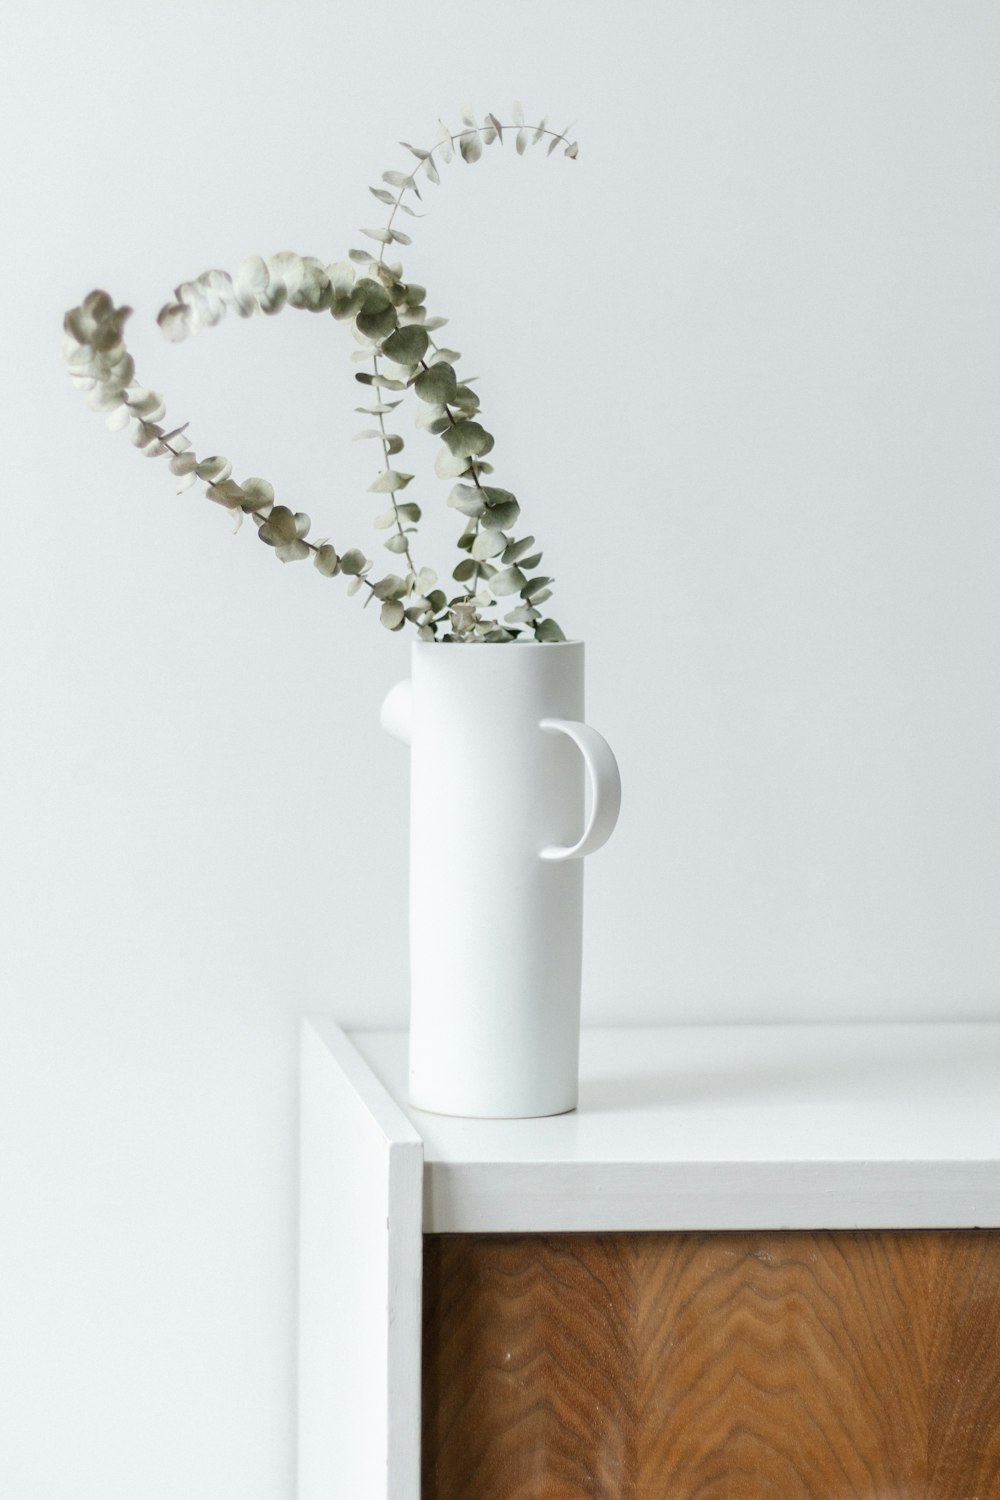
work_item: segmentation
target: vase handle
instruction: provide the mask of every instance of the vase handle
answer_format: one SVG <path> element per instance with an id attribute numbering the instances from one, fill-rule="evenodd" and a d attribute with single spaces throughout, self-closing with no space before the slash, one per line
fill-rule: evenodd
<path id="1" fill-rule="evenodd" d="M 545 731 L 563 733 L 574 742 L 583 756 L 591 788 L 591 806 L 586 828 L 580 840 L 572 846 L 550 846 L 541 850 L 541 858 L 553 861 L 584 857 L 594 852 L 605 844 L 614 830 L 619 816 L 621 797 L 620 773 L 615 756 L 605 739 L 593 728 L 581 722 L 548 718 L 540 721 L 540 727 Z"/>

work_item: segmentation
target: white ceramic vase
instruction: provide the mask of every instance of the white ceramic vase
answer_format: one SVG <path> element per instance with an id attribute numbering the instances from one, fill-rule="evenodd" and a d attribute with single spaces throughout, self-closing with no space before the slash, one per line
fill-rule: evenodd
<path id="1" fill-rule="evenodd" d="M 487 644 L 425 642 L 412 645 L 411 679 L 394 687 L 383 704 L 382 725 L 411 747 L 410 920 L 411 977 L 409 1095 L 412 1105 L 432 1112 L 473 1117 L 532 1117 L 566 1112 L 577 1104 L 584 857 L 605 843 L 617 821 L 621 793 L 617 763 L 605 740 L 584 721 L 584 646 L 582 642 Z"/>

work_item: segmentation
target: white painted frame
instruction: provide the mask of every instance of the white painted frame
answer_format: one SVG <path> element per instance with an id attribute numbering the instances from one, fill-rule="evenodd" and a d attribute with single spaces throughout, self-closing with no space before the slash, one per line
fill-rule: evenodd
<path id="1" fill-rule="evenodd" d="M 303 1025 L 301 1067 L 301 1163 L 299 1321 L 298 1500 L 420 1500 L 420 1390 L 423 1150 L 420 1136 L 334 1022 L 316 1018 Z"/>

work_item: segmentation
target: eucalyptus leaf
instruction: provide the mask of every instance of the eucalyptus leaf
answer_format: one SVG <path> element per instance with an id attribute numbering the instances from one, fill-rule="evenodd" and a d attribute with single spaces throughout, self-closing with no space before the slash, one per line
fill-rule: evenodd
<path id="1" fill-rule="evenodd" d="M 484 514 L 486 507 L 485 500 L 480 490 L 473 485 L 458 484 L 452 488 L 446 503 L 468 517 L 477 518 Z"/>
<path id="2" fill-rule="evenodd" d="M 333 576 L 340 571 L 340 560 L 333 546 L 327 542 L 319 546 L 314 555 L 314 565 L 323 576 Z"/>
<path id="3" fill-rule="evenodd" d="M 360 229 L 360 232 L 367 237 L 379 243 L 388 244 L 392 242 L 392 232 L 379 226 L 374 227 Z"/>
<path id="4" fill-rule="evenodd" d="M 500 531 L 481 530 L 475 539 L 472 548 L 472 557 L 477 560 L 484 561 L 500 555 L 506 546 L 507 539 Z"/>
<path id="5" fill-rule="evenodd" d="M 487 507 L 482 518 L 482 524 L 486 529 L 508 531 L 512 528 L 516 521 L 520 512 L 520 505 L 512 496 L 509 500 Z"/>
<path id="6" fill-rule="evenodd" d="M 411 367 L 420 363 L 428 349 L 429 337 L 425 330 L 418 325 L 408 325 L 397 329 L 383 342 L 382 351 L 385 356 L 398 364 Z"/>
<path id="7" fill-rule="evenodd" d="M 545 618 L 536 626 L 535 635 L 536 640 L 546 642 L 555 642 L 564 641 L 566 637 L 560 627 L 554 619 Z"/>
<path id="8" fill-rule="evenodd" d="M 534 543 L 535 539 L 532 535 L 510 542 L 503 556 L 503 563 L 510 564 L 518 560 Z"/>
<path id="9" fill-rule="evenodd" d="M 518 593 L 523 587 L 526 581 L 524 574 L 515 566 L 514 566 L 497 572 L 490 581 L 490 586 L 494 595 L 501 596 Z"/>
<path id="10" fill-rule="evenodd" d="M 481 158 L 483 146 L 477 131 L 467 131 L 460 136 L 459 145 L 461 156 L 467 163 L 473 163 Z"/>
<path id="11" fill-rule="evenodd" d="M 341 558 L 341 571 L 350 576 L 360 576 L 371 564 L 360 549 L 351 548 Z"/>
<path id="12" fill-rule="evenodd" d="M 399 599 L 405 596 L 407 590 L 404 580 L 396 574 L 389 574 L 377 581 L 373 588 L 373 595 L 377 600 Z"/>
<path id="13" fill-rule="evenodd" d="M 439 122 L 440 128 L 436 143 L 442 159 L 446 164 L 452 161 L 454 153 L 450 132 L 444 122 Z"/>
<path id="14" fill-rule="evenodd" d="M 380 474 L 368 487 L 368 492 L 381 493 L 391 493 L 403 488 L 411 482 L 413 475 L 387 469 Z"/>
<path id="15" fill-rule="evenodd" d="M 387 539 L 384 544 L 387 549 L 394 553 L 400 554 L 405 553 L 408 549 L 408 542 L 405 535 L 397 533 Z"/>
<path id="16" fill-rule="evenodd" d="M 375 198 L 384 203 L 390 205 L 395 205 L 397 200 L 392 194 L 385 189 L 376 187 L 370 187 L 369 190 Z"/>
<path id="17" fill-rule="evenodd" d="M 443 434 L 443 439 L 451 454 L 457 458 L 464 457 L 477 457 L 488 453 L 494 447 L 494 438 L 477 422 L 464 419 L 456 423 Z"/>
<path id="18" fill-rule="evenodd" d="M 454 370 L 450 364 L 443 362 L 433 364 L 418 374 L 413 384 L 413 388 L 418 397 L 425 402 L 443 406 L 448 404 L 454 398 L 457 387 L 457 379 Z"/>
<path id="19" fill-rule="evenodd" d="M 471 559 L 466 558 L 460 561 L 454 569 L 452 575 L 453 579 L 459 582 L 465 582 L 474 576 L 477 571 L 476 563 Z"/>
<path id="20" fill-rule="evenodd" d="M 400 629 L 405 621 L 405 614 L 404 607 L 397 600 L 387 600 L 382 606 L 380 613 L 380 619 L 383 626 L 394 631 Z"/>

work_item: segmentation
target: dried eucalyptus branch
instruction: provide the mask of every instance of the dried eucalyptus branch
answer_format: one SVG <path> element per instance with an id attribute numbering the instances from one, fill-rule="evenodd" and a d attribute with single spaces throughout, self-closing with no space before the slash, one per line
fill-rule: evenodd
<path id="1" fill-rule="evenodd" d="M 513 129 L 518 155 L 548 136 L 550 154 L 562 143 L 571 159 L 578 153 L 567 133 L 526 125 L 520 105 L 514 105 L 514 126 L 504 126 L 490 113 L 480 125 L 470 110 L 462 110 L 463 130 L 453 134 L 442 124 L 435 146 L 425 149 L 402 143 L 418 160 L 412 173 L 385 172 L 382 179 L 391 189 L 373 186 L 371 193 L 391 208 L 385 227 L 361 231 L 382 246 L 377 258 L 365 249 L 350 249 L 349 260 L 325 266 L 318 259 L 285 251 L 269 258 L 247 257 L 233 276 L 215 269 L 179 286 L 157 319 L 163 333 L 174 342 L 221 321 L 230 308 L 242 317 L 276 314 L 285 306 L 315 312 L 329 311 L 336 320 L 349 322 L 360 348 L 353 358 L 371 361 L 372 369 L 355 377 L 379 398 L 357 410 L 378 420 L 356 437 L 381 443 L 383 466 L 368 490 L 390 496 L 390 508 L 375 518 L 375 527 L 392 532 L 383 545 L 405 561 L 406 572 L 370 580 L 373 563 L 358 547 L 339 555 L 331 543 L 308 541 L 309 516 L 274 503 L 273 486 L 258 477 L 235 483 L 230 462 L 218 456 L 198 460 L 182 427 L 165 431 L 163 399 L 139 385 L 121 332 L 131 309 L 115 307 L 105 292 L 94 292 L 66 316 L 64 355 L 75 384 L 88 392 L 91 406 L 107 412 L 110 428 L 128 427 L 134 443 L 149 456 L 167 455 L 181 490 L 201 480 L 209 497 L 233 512 L 238 527 L 244 514 L 252 515 L 261 537 L 283 562 L 312 556 L 321 574 L 350 576 L 349 593 L 367 585 L 370 597 L 380 600 L 382 624 L 394 631 L 411 622 L 422 639 L 512 641 L 526 628 L 540 641 L 562 640 L 562 630 L 539 610 L 551 595 L 551 578 L 530 575 L 542 560 L 532 537 L 515 538 L 511 531 L 521 508 L 513 493 L 482 482 L 493 470 L 486 458 L 495 441 L 478 420 L 480 403 L 469 379 L 460 383 L 455 368 L 460 353 L 436 345 L 431 337 L 448 320 L 426 315 L 424 287 L 403 281 L 402 266 L 384 260 L 389 245 L 412 243 L 394 224 L 397 213 L 417 216 L 406 195 L 420 196 L 417 173 L 435 185 L 441 181 L 434 157 L 450 163 L 457 151 L 465 162 L 478 161 L 483 149 Z M 449 600 L 431 569 L 416 567 L 411 550 L 421 513 L 418 503 L 397 498 L 415 476 L 394 468 L 391 461 L 404 447 L 403 437 L 386 429 L 385 418 L 401 404 L 383 395 L 411 390 L 421 401 L 416 423 L 443 438 L 435 469 L 439 477 L 456 480 L 447 502 L 467 518 L 457 546 L 466 553 L 451 574 L 465 589 Z M 521 600 L 501 624 L 490 612 L 512 594 Z"/>

